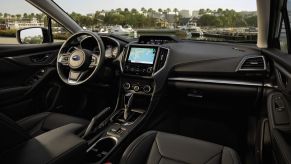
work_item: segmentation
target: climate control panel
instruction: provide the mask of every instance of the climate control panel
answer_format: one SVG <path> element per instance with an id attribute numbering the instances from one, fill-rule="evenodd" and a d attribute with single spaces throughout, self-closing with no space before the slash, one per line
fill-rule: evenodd
<path id="1" fill-rule="evenodd" d="M 137 75 L 146 76 L 150 76 L 153 72 L 153 66 L 149 65 L 145 65 L 139 64 L 141 65 L 126 64 L 124 68 L 124 72 L 130 74 Z"/>
<path id="2" fill-rule="evenodd" d="M 152 93 L 153 89 L 153 85 L 151 81 L 149 80 L 145 80 L 139 79 L 141 80 L 131 79 L 126 79 L 128 80 L 123 80 L 122 82 L 122 86 L 125 91 L 132 91 L 137 93 L 141 93 L 148 94 Z"/>

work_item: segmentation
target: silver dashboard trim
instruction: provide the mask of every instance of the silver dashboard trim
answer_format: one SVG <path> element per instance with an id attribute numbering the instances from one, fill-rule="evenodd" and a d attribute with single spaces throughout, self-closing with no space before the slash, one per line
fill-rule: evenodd
<path id="1" fill-rule="evenodd" d="M 262 87 L 264 86 L 263 83 L 249 82 L 233 80 L 226 80 L 214 79 L 198 78 L 190 78 L 178 77 L 174 77 L 172 78 L 168 78 L 169 81 L 174 81 L 191 82 L 205 83 L 220 84 L 226 84 L 235 85 L 252 86 Z"/>

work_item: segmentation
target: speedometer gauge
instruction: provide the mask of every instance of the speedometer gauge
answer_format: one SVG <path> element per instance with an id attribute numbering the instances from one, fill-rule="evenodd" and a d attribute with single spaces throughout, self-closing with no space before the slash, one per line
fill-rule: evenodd
<path id="1" fill-rule="evenodd" d="M 112 58 L 113 56 L 113 52 L 112 54 L 113 50 L 112 48 L 109 44 L 108 46 L 107 44 L 105 52 L 105 57 L 108 58 Z"/>

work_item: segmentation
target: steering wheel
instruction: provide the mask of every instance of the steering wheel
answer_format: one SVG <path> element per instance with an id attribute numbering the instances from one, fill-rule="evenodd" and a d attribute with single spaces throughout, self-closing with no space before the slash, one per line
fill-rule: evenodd
<path id="1" fill-rule="evenodd" d="M 92 32 L 88 31 L 83 31 L 77 33 L 73 35 L 64 42 L 58 54 L 57 59 L 57 70 L 58 74 L 62 81 L 69 85 L 79 85 L 91 79 L 100 69 L 104 60 L 105 56 L 105 50 L 103 42 L 101 38 L 96 34 Z M 87 48 L 82 48 L 80 43 L 84 39 L 88 37 L 92 37 L 94 41 L 96 41 L 94 50 Z"/>

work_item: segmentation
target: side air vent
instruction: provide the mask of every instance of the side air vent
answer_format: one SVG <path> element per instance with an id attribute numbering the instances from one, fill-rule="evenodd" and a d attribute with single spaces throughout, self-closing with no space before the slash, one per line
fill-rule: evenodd
<path id="1" fill-rule="evenodd" d="M 240 64 L 238 68 L 238 71 L 262 71 L 266 70 L 266 65 L 265 58 L 263 56 L 260 56 L 256 57 L 245 57 Z"/>
<path id="2" fill-rule="evenodd" d="M 165 64 L 169 51 L 168 49 L 164 48 L 160 48 L 159 53 L 158 59 L 157 60 L 156 71 L 160 70 Z"/>

